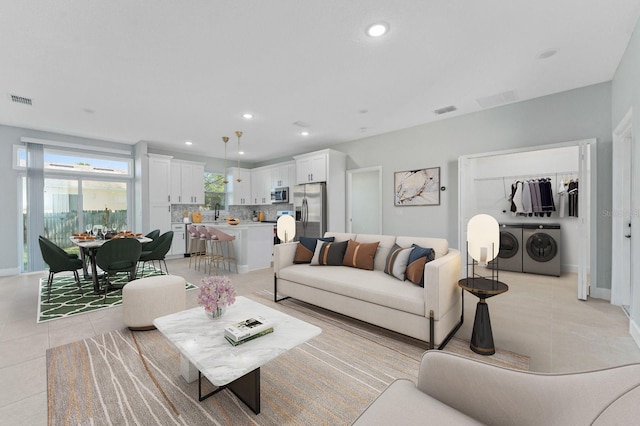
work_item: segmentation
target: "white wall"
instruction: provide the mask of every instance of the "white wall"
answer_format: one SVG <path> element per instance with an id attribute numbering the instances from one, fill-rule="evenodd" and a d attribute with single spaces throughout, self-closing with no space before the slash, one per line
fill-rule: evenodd
<path id="1" fill-rule="evenodd" d="M 633 190 L 631 212 L 640 212 L 640 150 L 637 144 L 640 131 L 640 20 L 636 27 L 612 81 L 612 117 L 613 129 L 617 126 L 629 109 L 633 109 L 633 133 L 632 137 L 633 163 L 633 180 L 632 184 Z M 640 275 L 640 262 L 632 262 L 632 275 L 635 280 L 632 284 L 631 321 L 631 329 L 636 341 L 640 346 L 640 283 L 638 279 Z M 632 254 L 640 254 L 640 238 L 632 238 L 631 245 Z M 640 217 L 636 214 L 631 216 L 632 229 L 640 229 Z"/>
<path id="2" fill-rule="evenodd" d="M 457 223 L 458 211 L 458 168 L 457 161 L 459 156 L 585 139 L 598 138 L 598 169 L 597 212 L 611 210 L 611 83 L 603 83 L 587 87 L 447 119 L 338 145 L 332 147 L 348 154 L 347 168 L 352 169 L 380 165 L 383 169 L 383 234 L 446 237 L 452 247 L 457 247 L 458 235 Z M 441 206 L 395 207 L 393 201 L 393 172 L 398 171 L 441 166 L 441 184 L 447 188 L 441 195 Z M 600 247 L 596 283 L 598 287 L 610 288 L 611 259 L 609 255 L 611 246 L 611 218 L 600 214 L 596 219 Z"/>

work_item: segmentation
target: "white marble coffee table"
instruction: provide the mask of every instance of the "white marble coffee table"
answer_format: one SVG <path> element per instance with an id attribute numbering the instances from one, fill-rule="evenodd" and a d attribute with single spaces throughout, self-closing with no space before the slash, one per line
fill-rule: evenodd
<path id="1" fill-rule="evenodd" d="M 260 367 L 278 356 L 321 333 L 320 328 L 258 303 L 244 297 L 237 297 L 236 302 L 228 308 L 222 318 L 213 320 L 206 316 L 203 308 L 199 307 L 158 318 L 153 321 L 154 325 L 178 348 L 181 354 L 181 373 L 188 383 L 199 379 L 199 397 L 201 401 L 226 388 L 230 389 L 235 394 L 257 414 L 260 412 Z M 237 346 L 233 346 L 224 339 L 224 327 L 258 315 L 262 315 L 274 322 L 274 332 Z M 205 376 L 217 389 L 207 395 L 202 395 L 201 374 Z"/>

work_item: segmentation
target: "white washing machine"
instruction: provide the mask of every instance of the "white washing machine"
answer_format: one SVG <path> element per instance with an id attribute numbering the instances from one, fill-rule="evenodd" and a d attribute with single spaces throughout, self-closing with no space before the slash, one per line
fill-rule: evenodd
<path id="1" fill-rule="evenodd" d="M 489 263 L 492 267 L 496 267 L 500 270 L 508 271 L 521 272 L 523 271 L 522 255 L 523 247 L 523 233 L 521 224 L 500 224 L 500 244 L 497 262 L 495 260 Z"/>
<path id="2" fill-rule="evenodd" d="M 523 225 L 523 242 L 524 246 L 522 264 L 522 272 L 557 276 L 561 276 L 561 228 L 559 224 L 539 224 L 535 225 Z"/>

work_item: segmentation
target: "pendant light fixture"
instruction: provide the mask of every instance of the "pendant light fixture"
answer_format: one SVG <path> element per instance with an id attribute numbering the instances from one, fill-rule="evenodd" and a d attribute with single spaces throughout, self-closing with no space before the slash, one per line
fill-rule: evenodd
<path id="1" fill-rule="evenodd" d="M 230 182 L 227 179 L 227 142 L 229 141 L 229 137 L 223 135 L 222 139 L 224 143 L 224 171 L 223 184 L 225 184 L 225 185 Z"/>
<path id="2" fill-rule="evenodd" d="M 240 177 L 240 139 L 243 133 L 242 131 L 235 131 L 236 137 L 237 135 L 238 147 L 238 176 L 236 179 L 236 180 L 239 184 L 242 180 Z"/>

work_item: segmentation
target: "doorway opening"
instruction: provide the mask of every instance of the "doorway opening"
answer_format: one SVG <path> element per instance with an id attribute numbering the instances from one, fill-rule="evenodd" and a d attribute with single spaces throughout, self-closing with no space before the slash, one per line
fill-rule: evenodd
<path id="1" fill-rule="evenodd" d="M 347 232 L 359 234 L 382 234 L 382 170 L 381 166 L 376 166 L 372 167 L 349 170 L 347 172 Z"/>
<path id="2" fill-rule="evenodd" d="M 597 275 L 597 258 L 591 254 L 597 251 L 596 221 L 591 219 L 596 217 L 595 191 L 596 186 L 596 139 L 590 139 L 549 145 L 463 156 L 459 157 L 459 247 L 466 258 L 466 225 L 470 218 L 479 213 L 490 214 L 503 224 L 523 226 L 523 245 L 525 228 L 532 226 L 550 228 L 557 226 L 559 239 L 564 242 L 563 247 L 572 247 L 558 252 L 553 260 L 561 262 L 552 269 L 577 274 L 577 298 L 585 301 L 592 291 L 591 278 Z M 567 185 L 566 195 L 572 194 L 572 183 L 576 184 L 576 214 L 571 213 L 572 207 L 570 203 L 564 215 L 559 212 L 535 215 L 517 216 L 511 211 L 510 198 L 514 182 L 530 182 L 550 181 L 556 202 L 559 202 L 560 184 Z M 526 265 L 527 256 L 523 256 L 523 272 L 542 273 L 548 275 L 557 275 L 548 270 L 540 271 Z M 565 198 L 564 203 L 570 202 L 572 198 Z"/>

